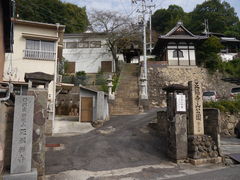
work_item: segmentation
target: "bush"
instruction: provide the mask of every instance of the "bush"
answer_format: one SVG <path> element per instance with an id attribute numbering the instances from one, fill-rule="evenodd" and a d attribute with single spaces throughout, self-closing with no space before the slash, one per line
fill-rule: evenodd
<path id="1" fill-rule="evenodd" d="M 216 102 L 204 102 L 203 106 L 205 107 L 203 108 L 216 108 L 220 110 L 222 112 L 228 112 L 232 114 L 237 113 L 239 113 L 240 111 L 240 96 L 235 97 L 233 100 L 220 100 Z"/>

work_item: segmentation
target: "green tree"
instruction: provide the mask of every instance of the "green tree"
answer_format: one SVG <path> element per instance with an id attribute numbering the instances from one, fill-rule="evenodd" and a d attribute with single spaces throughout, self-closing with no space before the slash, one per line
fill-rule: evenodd
<path id="1" fill-rule="evenodd" d="M 209 69 L 209 70 L 214 72 L 215 71 L 221 68 L 221 60 L 218 54 L 223 47 L 222 43 L 221 45 L 220 39 L 214 36 L 212 36 L 199 45 L 196 52 L 197 59 L 197 63 L 198 65 L 202 65 Z"/>
<path id="2" fill-rule="evenodd" d="M 78 7 L 77 5 L 72 4 L 68 3 L 64 3 L 59 0 L 16 0 L 16 14 L 18 14 L 20 19 L 42 22 L 47 23 L 59 23 L 65 25 L 66 25 L 66 32 L 69 33 L 81 32 L 85 31 L 88 25 L 88 20 L 85 8 Z"/>
<path id="3" fill-rule="evenodd" d="M 189 22 L 188 21 L 188 16 L 181 7 L 180 7 L 176 5 L 171 5 L 167 8 L 169 9 L 160 9 L 155 12 L 152 16 L 152 23 L 153 29 L 160 33 L 166 33 L 172 29 L 176 24 L 179 20 L 181 20 L 185 23 Z"/>
<path id="4" fill-rule="evenodd" d="M 220 0 L 210 0 L 198 5 L 197 5 L 195 9 L 190 14 L 190 18 L 189 29 L 193 32 L 198 34 L 199 33 L 203 32 L 204 27 L 203 24 L 204 20 L 207 19 L 209 23 L 209 28 L 210 32 L 214 32 L 223 33 L 233 26 L 237 23 L 239 22 L 239 20 L 235 11 L 233 7 L 231 7 L 229 3 L 223 1 L 222 4 Z"/>

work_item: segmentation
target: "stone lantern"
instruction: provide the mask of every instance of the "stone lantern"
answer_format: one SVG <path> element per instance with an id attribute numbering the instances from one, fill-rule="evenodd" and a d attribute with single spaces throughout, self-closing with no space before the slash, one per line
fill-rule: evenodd
<path id="1" fill-rule="evenodd" d="M 108 79 L 107 80 L 108 91 L 109 99 L 114 100 L 115 98 L 115 94 L 116 93 L 112 92 L 113 82 L 112 84 L 113 79 L 112 81 L 112 75 L 109 75 Z"/>

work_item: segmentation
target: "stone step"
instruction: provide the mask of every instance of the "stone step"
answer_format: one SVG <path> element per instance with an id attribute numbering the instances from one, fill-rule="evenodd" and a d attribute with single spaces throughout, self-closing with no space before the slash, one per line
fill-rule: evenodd
<path id="1" fill-rule="evenodd" d="M 120 76 L 118 90 L 117 88 L 116 94 L 116 98 L 114 102 L 114 105 L 111 111 L 113 115 L 119 115 L 138 114 L 139 112 L 138 102 L 139 100 L 139 84 L 138 75 L 139 73 L 137 64 L 125 64 L 123 68 Z"/>

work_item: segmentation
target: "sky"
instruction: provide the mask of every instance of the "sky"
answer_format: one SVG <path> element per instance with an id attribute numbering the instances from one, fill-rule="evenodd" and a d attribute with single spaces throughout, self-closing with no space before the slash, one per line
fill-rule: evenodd
<path id="1" fill-rule="evenodd" d="M 131 14 L 132 16 L 136 15 L 136 10 L 140 7 L 141 7 L 139 2 L 138 5 L 132 5 L 131 0 L 62 0 L 62 1 L 71 3 L 76 4 L 81 7 L 82 7 L 86 6 L 88 14 L 91 10 L 95 9 L 100 10 L 104 10 L 119 11 L 122 13 L 129 15 Z M 197 4 L 200 4 L 207 0 L 145 0 L 148 2 L 153 2 L 151 3 L 156 5 L 156 6 L 155 10 L 163 8 L 168 8 L 169 5 L 174 4 L 181 6 L 184 10 L 185 12 L 189 12 L 193 10 Z M 240 16 L 240 0 L 224 0 L 229 3 L 233 7 L 234 7 L 238 15 L 239 18 Z"/>

